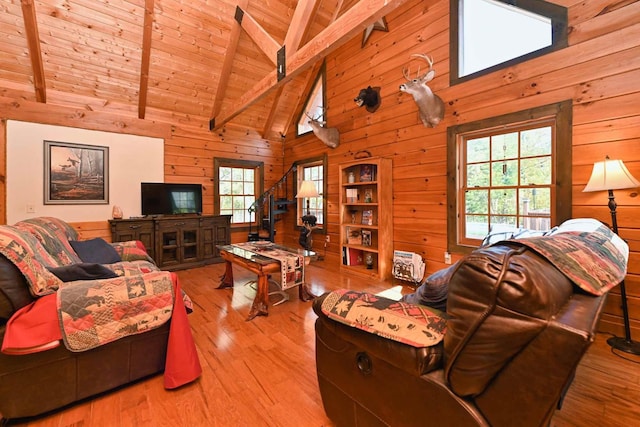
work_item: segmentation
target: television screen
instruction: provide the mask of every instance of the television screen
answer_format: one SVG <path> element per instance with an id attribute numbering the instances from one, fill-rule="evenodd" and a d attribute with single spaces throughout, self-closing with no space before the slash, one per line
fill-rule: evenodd
<path id="1" fill-rule="evenodd" d="M 202 188 L 201 184 L 184 184 L 162 183 L 141 183 L 141 213 L 144 215 L 167 215 L 190 214 L 200 214 L 202 211 Z"/>

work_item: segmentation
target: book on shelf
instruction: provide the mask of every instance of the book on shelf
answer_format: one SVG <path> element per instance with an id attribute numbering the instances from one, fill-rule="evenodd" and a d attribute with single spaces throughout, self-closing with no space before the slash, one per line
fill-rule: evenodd
<path id="1" fill-rule="evenodd" d="M 358 200 L 358 190 L 355 188 L 347 188 L 346 191 L 346 202 L 349 203 L 356 203 Z"/>
<path id="2" fill-rule="evenodd" d="M 373 201 L 373 189 L 369 188 L 368 188 L 364 190 L 364 202 L 367 203 L 372 203 Z"/>
<path id="3" fill-rule="evenodd" d="M 375 165 L 367 164 L 363 164 L 360 168 L 360 181 L 363 182 L 368 182 L 375 181 L 375 177 L 376 167 Z"/>
<path id="4" fill-rule="evenodd" d="M 362 233 L 362 246 L 365 246 L 370 247 L 372 244 L 372 235 L 370 230 L 362 230 L 361 235 Z"/>
<path id="5" fill-rule="evenodd" d="M 362 250 L 361 249 L 351 248 L 347 248 L 347 265 L 353 266 L 358 265 L 363 265 L 364 254 Z"/>
<path id="6" fill-rule="evenodd" d="M 362 230 L 359 228 L 348 227 L 347 230 L 347 243 L 350 244 L 361 245 L 362 243 Z"/>
<path id="7" fill-rule="evenodd" d="M 363 210 L 362 213 L 362 218 L 361 223 L 364 225 L 373 225 L 373 210 Z"/>

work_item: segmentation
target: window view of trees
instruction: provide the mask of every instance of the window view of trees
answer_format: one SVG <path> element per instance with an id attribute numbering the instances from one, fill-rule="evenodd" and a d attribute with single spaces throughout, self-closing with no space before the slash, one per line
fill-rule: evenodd
<path id="1" fill-rule="evenodd" d="M 551 186 L 553 181 L 552 172 L 552 155 L 553 129 L 551 125 L 545 125 L 541 127 L 514 129 L 504 132 L 464 137 L 461 141 L 461 158 L 465 159 L 463 172 L 462 189 L 464 210 L 463 235 L 466 239 L 481 239 L 488 234 L 492 227 L 498 224 L 515 228 L 519 227 L 528 229 L 545 230 L 550 227 L 552 199 Z"/>

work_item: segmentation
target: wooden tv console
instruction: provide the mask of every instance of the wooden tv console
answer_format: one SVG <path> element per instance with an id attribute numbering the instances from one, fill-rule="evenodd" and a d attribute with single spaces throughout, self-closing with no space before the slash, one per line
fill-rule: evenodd
<path id="1" fill-rule="evenodd" d="M 190 268 L 224 261 L 216 245 L 230 244 L 230 215 L 199 215 L 167 216 L 110 220 L 112 241 L 140 240 L 145 246 L 149 254 L 155 261 L 159 268 L 166 270 L 174 270 Z"/>

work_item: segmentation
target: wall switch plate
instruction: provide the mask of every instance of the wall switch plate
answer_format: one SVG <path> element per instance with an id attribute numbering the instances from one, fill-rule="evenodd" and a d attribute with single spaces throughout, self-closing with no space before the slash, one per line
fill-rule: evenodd
<path id="1" fill-rule="evenodd" d="M 35 205 L 31 204 L 27 204 L 26 207 L 26 213 L 35 213 Z"/>
<path id="2" fill-rule="evenodd" d="M 449 252 L 445 252 L 444 255 L 444 260 L 445 264 L 450 264 L 452 263 L 451 254 Z"/>

